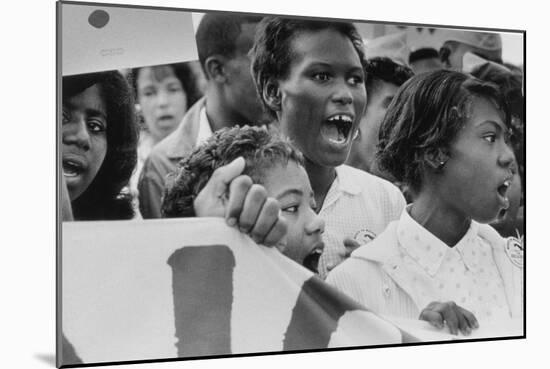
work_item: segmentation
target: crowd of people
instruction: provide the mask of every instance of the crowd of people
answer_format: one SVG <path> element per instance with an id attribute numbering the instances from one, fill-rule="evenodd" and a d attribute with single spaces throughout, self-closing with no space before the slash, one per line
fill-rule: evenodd
<path id="1" fill-rule="evenodd" d="M 128 72 L 113 71 L 63 77 L 62 174 L 64 220 L 99 220 L 210 216 L 221 217 L 260 244 L 279 248 L 284 255 L 318 274 L 329 283 L 380 315 L 426 320 L 436 327 L 467 335 L 481 324 L 522 317 L 522 268 L 509 252 L 523 253 L 524 109 L 521 68 L 502 62 L 502 41 L 497 33 L 450 31 L 440 50 L 420 49 L 410 52 L 399 37 L 385 36 L 365 44 L 354 25 L 347 22 L 205 13 L 195 33 L 201 74 L 188 63 L 136 68 Z"/>

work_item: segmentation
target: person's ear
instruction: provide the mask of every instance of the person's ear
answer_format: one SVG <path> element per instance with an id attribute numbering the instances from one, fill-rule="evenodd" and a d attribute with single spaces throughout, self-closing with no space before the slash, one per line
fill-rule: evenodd
<path id="1" fill-rule="evenodd" d="M 263 87 L 262 93 L 262 97 L 264 101 L 269 108 L 274 111 L 281 111 L 281 92 L 278 84 L 274 79 L 269 79 Z"/>
<path id="2" fill-rule="evenodd" d="M 226 58 L 221 55 L 213 55 L 206 58 L 204 64 L 204 68 L 207 79 L 215 81 L 219 83 L 225 83 L 227 79 L 225 66 Z"/>
<path id="3" fill-rule="evenodd" d="M 444 149 L 440 148 L 436 148 L 434 149 L 430 149 L 426 151 L 424 155 L 424 159 L 430 168 L 435 171 L 439 171 L 443 170 L 446 164 L 450 157 L 448 151 Z"/>

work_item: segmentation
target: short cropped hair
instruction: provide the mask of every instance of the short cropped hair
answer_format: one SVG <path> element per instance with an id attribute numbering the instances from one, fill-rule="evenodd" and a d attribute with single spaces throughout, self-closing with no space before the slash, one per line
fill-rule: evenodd
<path id="1" fill-rule="evenodd" d="M 411 68 L 399 64 L 387 57 L 374 57 L 376 58 L 367 59 L 364 68 L 366 76 L 365 81 L 365 85 L 367 92 L 367 96 L 375 91 L 377 85 L 377 81 L 381 81 L 393 84 L 399 87 L 414 75 L 414 73 Z"/>
<path id="2" fill-rule="evenodd" d="M 363 66 L 364 66 L 364 53 L 362 40 L 353 23 L 334 21 L 325 21 L 295 18 L 288 18 L 272 16 L 264 18 L 258 26 L 253 47 L 250 53 L 252 60 L 252 71 L 257 91 L 262 99 L 263 106 L 272 117 L 276 119 L 276 114 L 270 108 L 263 99 L 263 90 L 269 79 L 284 79 L 288 76 L 291 63 L 295 55 L 292 51 L 291 43 L 300 33 L 320 31 L 331 29 L 336 31 L 349 38 L 353 45 Z"/>
<path id="3" fill-rule="evenodd" d="M 254 183 L 262 184 L 265 174 L 276 164 L 286 165 L 290 160 L 302 166 L 304 165 L 302 154 L 291 145 L 290 141 L 282 137 L 275 131 L 270 132 L 264 127 L 258 127 L 242 126 L 244 127 L 225 128 L 216 132 L 203 144 L 194 149 L 191 154 L 180 162 L 177 170 L 168 181 L 161 209 L 163 217 L 194 217 L 193 200 L 204 187 L 216 169 L 230 163 L 240 156 L 244 157 L 246 163 L 243 174 L 250 176 Z"/>
<path id="4" fill-rule="evenodd" d="M 236 56 L 237 47 L 236 42 L 242 31 L 242 25 L 245 24 L 257 23 L 261 21 L 262 17 L 258 16 L 223 13 L 207 13 L 202 17 L 195 36 L 198 51 L 199 61 L 207 79 L 208 75 L 205 70 L 205 62 L 207 58 L 213 55 L 222 55 L 228 58 L 232 58 Z"/>
<path id="5" fill-rule="evenodd" d="M 107 151 L 103 162 L 97 174 L 86 190 L 77 198 L 72 201 L 72 208 L 75 220 L 106 220 L 129 219 L 133 218 L 134 214 L 131 195 L 122 190 L 128 183 L 137 162 L 138 128 L 136 121 L 135 107 L 132 91 L 127 81 L 118 70 L 62 77 L 62 97 L 64 101 L 79 94 L 95 84 L 99 85 L 106 105 L 107 125 L 106 133 L 107 143 Z"/>
<path id="6" fill-rule="evenodd" d="M 485 98 L 494 103 L 502 114 L 506 126 L 510 129 L 510 116 L 506 101 L 496 85 L 459 72 L 442 70 L 415 76 L 404 84 L 398 91 L 396 96 L 391 103 L 381 124 L 377 157 L 381 168 L 389 173 L 399 181 L 408 184 L 416 191 L 420 190 L 425 161 L 425 153 L 448 149 L 452 141 L 466 122 L 471 113 L 471 103 L 477 98 Z"/>

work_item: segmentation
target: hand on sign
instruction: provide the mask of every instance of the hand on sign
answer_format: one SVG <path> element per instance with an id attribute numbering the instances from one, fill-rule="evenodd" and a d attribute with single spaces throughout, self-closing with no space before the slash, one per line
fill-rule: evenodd
<path id="1" fill-rule="evenodd" d="M 345 257 L 348 258 L 354 250 L 358 248 L 358 247 L 362 245 L 359 242 L 352 238 L 348 237 L 347 236 L 344 240 L 344 245 L 346 250 L 345 253 Z"/>
<path id="2" fill-rule="evenodd" d="M 227 224 L 231 226 L 236 226 L 244 233 L 248 234 L 255 242 L 269 246 L 275 245 L 283 238 L 287 231 L 286 221 L 280 215 L 280 206 L 278 201 L 272 198 L 268 198 L 266 191 L 261 185 L 253 184 L 249 176 L 241 175 L 245 167 L 245 158 L 239 157 L 232 162 L 215 170 L 207 184 L 195 199 L 194 204 L 195 213 L 197 217 L 225 217 Z"/>
<path id="3" fill-rule="evenodd" d="M 469 311 L 461 307 L 452 301 L 447 302 L 431 302 L 420 314 L 419 319 L 426 321 L 437 328 L 442 329 L 446 324 L 451 334 L 457 335 L 459 330 L 464 335 L 469 335 L 472 329 L 477 329 L 479 325 L 474 315 Z"/>

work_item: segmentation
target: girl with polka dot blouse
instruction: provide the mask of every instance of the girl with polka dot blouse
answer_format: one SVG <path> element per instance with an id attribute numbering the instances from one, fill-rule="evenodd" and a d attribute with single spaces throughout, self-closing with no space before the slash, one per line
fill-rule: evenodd
<path id="1" fill-rule="evenodd" d="M 510 115 L 504 99 L 496 86 L 458 72 L 439 71 L 416 76 L 402 86 L 390 106 L 381 126 L 378 158 L 380 166 L 400 181 L 407 183 L 414 193 L 414 201 L 403 212 L 399 220 L 392 223 L 371 243 L 357 249 L 352 256 L 329 274 L 327 281 L 381 315 L 425 320 L 440 328 L 447 326 L 451 333 L 467 335 L 479 325 L 522 317 L 523 295 L 523 247 L 519 240 L 502 238 L 488 223 L 505 215 L 509 204 L 507 194 L 513 175 L 515 158 L 509 142 Z"/>

